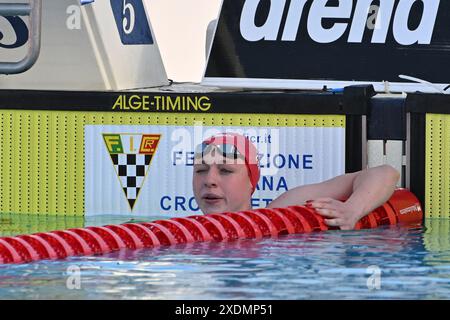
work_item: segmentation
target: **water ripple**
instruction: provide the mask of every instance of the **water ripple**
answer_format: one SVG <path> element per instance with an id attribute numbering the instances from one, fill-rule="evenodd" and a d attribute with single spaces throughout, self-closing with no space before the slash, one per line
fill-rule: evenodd
<path id="1" fill-rule="evenodd" d="M 282 237 L 277 239 L 243 240 L 230 243 L 202 243 L 136 251 L 124 250 L 101 256 L 75 257 L 60 261 L 45 261 L 21 265 L 0 266 L 0 298 L 5 299 L 316 299 L 450 299 L 450 242 L 448 228 L 439 227 L 436 221 L 431 221 L 426 227 L 411 229 L 388 227 L 374 230 L 316 233 Z M 79 288 L 73 288 L 73 274 L 67 271 L 69 266 L 77 266 L 80 276 Z M 379 269 L 379 288 L 372 287 L 370 282 L 376 274 Z"/>

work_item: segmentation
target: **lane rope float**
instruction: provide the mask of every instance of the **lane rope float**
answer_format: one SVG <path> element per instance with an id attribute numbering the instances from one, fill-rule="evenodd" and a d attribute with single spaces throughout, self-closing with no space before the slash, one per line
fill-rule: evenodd
<path id="1" fill-rule="evenodd" d="M 71 256 L 81 256 L 106 253 L 124 248 L 136 249 L 195 242 L 218 241 L 230 241 L 245 238 L 277 237 L 281 235 L 333 230 L 337 227 L 328 227 L 324 222 L 324 218 L 312 209 L 302 206 L 292 206 L 285 208 L 270 209 L 266 208 L 239 212 L 228 212 L 169 219 L 143 223 L 127 223 L 119 225 L 109 225 L 102 227 L 94 227 L 78 228 L 11 237 L 0 237 L 0 264 L 21 263 L 47 259 L 61 259 Z M 400 224 L 409 225 L 417 225 L 422 223 L 423 213 L 419 200 L 407 189 L 397 189 L 386 203 L 361 219 L 355 226 L 355 230 L 374 228 L 379 226 Z"/>

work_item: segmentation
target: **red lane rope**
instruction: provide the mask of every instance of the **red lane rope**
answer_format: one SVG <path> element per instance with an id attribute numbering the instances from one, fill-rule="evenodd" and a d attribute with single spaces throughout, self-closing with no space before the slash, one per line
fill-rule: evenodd
<path id="1" fill-rule="evenodd" d="M 90 230 L 98 234 L 101 238 L 105 240 L 105 241 L 111 249 L 112 250 L 116 250 L 121 249 L 126 247 L 125 243 L 124 242 L 114 231 L 109 229 L 105 227 L 87 227 L 86 229 Z"/>
<path id="2" fill-rule="evenodd" d="M 259 239 L 263 237 L 260 227 L 257 225 L 255 221 L 254 221 L 243 213 L 241 212 L 232 212 L 228 213 L 225 213 L 225 215 L 229 216 L 237 222 L 244 232 L 246 238 L 254 238 Z"/>
<path id="3" fill-rule="evenodd" d="M 252 210 L 240 212 L 230 212 L 191 216 L 184 218 L 175 218 L 147 223 L 128 223 L 120 225 L 110 225 L 102 227 L 92 227 L 71 229 L 11 237 L 0 238 L 0 264 L 13 263 L 21 263 L 45 259 L 55 259 L 78 255 L 100 254 L 124 248 L 135 249 L 177 244 L 208 241 L 228 241 L 245 238 L 275 237 L 281 234 L 292 234 L 306 232 L 334 230 L 325 224 L 324 218 L 312 209 L 301 206 L 293 206 L 285 208 Z M 423 214 L 419 201 L 412 193 L 404 189 L 400 189 L 395 191 L 390 200 L 356 223 L 355 229 L 374 228 L 383 225 L 390 225 L 398 223 L 411 224 L 422 224 Z"/>
<path id="4" fill-rule="evenodd" d="M 69 231 L 73 232 L 79 235 L 84 239 L 85 239 L 92 249 L 93 253 L 106 253 L 110 251 L 111 251 L 111 249 L 107 244 L 103 238 L 101 237 L 96 233 L 89 229 L 85 228 L 84 229 L 80 228 L 76 228 L 74 229 L 69 229 Z"/>
<path id="5" fill-rule="evenodd" d="M 149 228 L 150 230 L 151 231 L 155 233 L 159 240 L 162 245 L 172 245 L 177 244 L 177 240 L 176 240 L 174 235 L 166 228 L 162 225 L 154 223 L 142 223 L 143 226 Z"/>
<path id="6" fill-rule="evenodd" d="M 39 237 L 48 243 L 54 248 L 58 258 L 65 258 L 69 256 L 73 256 L 75 253 L 71 246 L 62 238 L 55 233 L 49 233 L 51 232 L 47 233 L 39 233 L 35 235 Z"/>
<path id="7" fill-rule="evenodd" d="M 6 248 L 6 254 L 3 254 L 3 255 L 5 261 L 8 262 L 18 263 L 22 261 L 22 259 L 18 253 L 16 251 L 12 245 L 11 245 L 6 241 L 0 238 L 0 251 L 2 247 L 2 245 L 5 250 Z"/>
<path id="8" fill-rule="evenodd" d="M 173 218 L 172 220 L 178 222 L 182 224 L 187 228 L 188 228 L 194 238 L 194 240 L 198 242 L 205 241 L 205 242 L 210 241 L 213 239 L 212 237 L 206 228 L 200 223 L 197 220 L 188 218 Z"/>
<path id="9" fill-rule="evenodd" d="M 193 216 L 187 217 L 193 219 L 201 223 L 208 231 L 211 235 L 214 241 L 227 241 L 228 239 L 228 235 L 223 226 L 216 220 L 212 218 L 207 215 L 202 216 L 198 215 L 200 216 Z"/>
<path id="10" fill-rule="evenodd" d="M 289 219 L 288 220 L 287 216 L 280 212 L 279 209 L 260 209 L 259 211 L 269 217 L 269 219 L 276 219 L 278 224 L 281 219 L 283 226 L 281 226 L 279 230 L 279 234 L 291 234 L 295 233 L 295 229 L 293 225 Z"/>
<path id="11" fill-rule="evenodd" d="M 269 218 L 259 212 L 255 211 L 245 211 L 241 213 L 246 215 L 258 224 L 264 237 L 269 237 L 267 236 L 276 237 L 278 236 L 278 232 L 275 226 Z"/>
<path id="12" fill-rule="evenodd" d="M 218 213 L 220 214 L 209 214 L 208 216 L 213 219 L 214 219 L 223 226 L 226 231 L 228 238 L 228 240 L 234 240 L 242 238 L 245 238 L 245 234 L 241 227 L 240 227 L 238 223 L 231 218 L 227 216 L 223 213 Z"/>
<path id="13" fill-rule="evenodd" d="M 91 249 L 85 240 L 77 234 L 69 230 L 65 230 L 63 231 L 55 231 L 54 233 L 58 235 L 64 239 L 74 250 L 75 251 L 75 255 L 89 255 L 93 254 Z"/>
<path id="14" fill-rule="evenodd" d="M 300 207 L 290 207 L 282 209 L 284 211 L 289 212 L 295 215 L 299 222 L 299 233 L 302 232 L 308 233 L 313 231 L 313 229 L 306 218 L 299 212 L 301 212 L 307 210 L 306 208 Z"/>
<path id="15" fill-rule="evenodd" d="M 161 225 L 168 229 L 169 230 L 171 234 L 173 234 L 175 238 L 177 243 L 190 243 L 194 242 L 194 238 L 190 232 L 185 226 L 178 222 L 173 220 L 160 220 L 153 222 L 156 224 Z"/>
<path id="16" fill-rule="evenodd" d="M 160 242 L 154 233 L 149 229 L 144 227 L 139 224 L 132 223 L 128 223 L 123 225 L 125 227 L 130 229 L 138 235 L 144 246 L 145 247 L 155 246 L 155 247 L 160 245 Z"/>
<path id="17" fill-rule="evenodd" d="M 57 259 L 58 257 L 55 251 L 55 250 L 48 242 L 41 238 L 36 235 L 23 235 L 18 237 L 21 238 L 31 245 L 35 250 L 39 252 L 41 259 Z"/>
<path id="18" fill-rule="evenodd" d="M 26 261 L 33 261 L 41 259 L 37 251 L 27 242 L 21 238 L 20 237 L 16 237 L 14 238 L 4 238 L 4 240 L 11 243 L 11 242 L 15 242 L 19 243 L 26 249 L 29 256 L 29 260 Z"/>
<path id="19" fill-rule="evenodd" d="M 122 239 L 125 244 L 126 247 L 130 249 L 139 249 L 144 247 L 143 243 L 141 241 L 136 234 L 129 229 L 123 226 L 119 225 L 109 225 L 104 227 L 107 228 L 111 230 L 115 233 L 116 233 L 118 237 Z"/>

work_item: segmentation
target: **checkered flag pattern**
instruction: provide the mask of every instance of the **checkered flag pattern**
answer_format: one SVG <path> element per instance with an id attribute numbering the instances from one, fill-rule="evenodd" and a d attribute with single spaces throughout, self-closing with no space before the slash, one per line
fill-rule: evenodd
<path id="1" fill-rule="evenodd" d="M 132 210 L 142 186 L 153 155 L 139 154 L 111 154 L 111 158 L 119 178 L 126 197 Z"/>

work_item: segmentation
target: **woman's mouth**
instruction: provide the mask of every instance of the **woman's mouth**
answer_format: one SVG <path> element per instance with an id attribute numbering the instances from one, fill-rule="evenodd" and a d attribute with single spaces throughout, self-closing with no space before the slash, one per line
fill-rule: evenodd
<path id="1" fill-rule="evenodd" d="M 212 194 L 207 194 L 202 197 L 204 201 L 208 204 L 215 204 L 222 200 L 222 197 Z"/>

